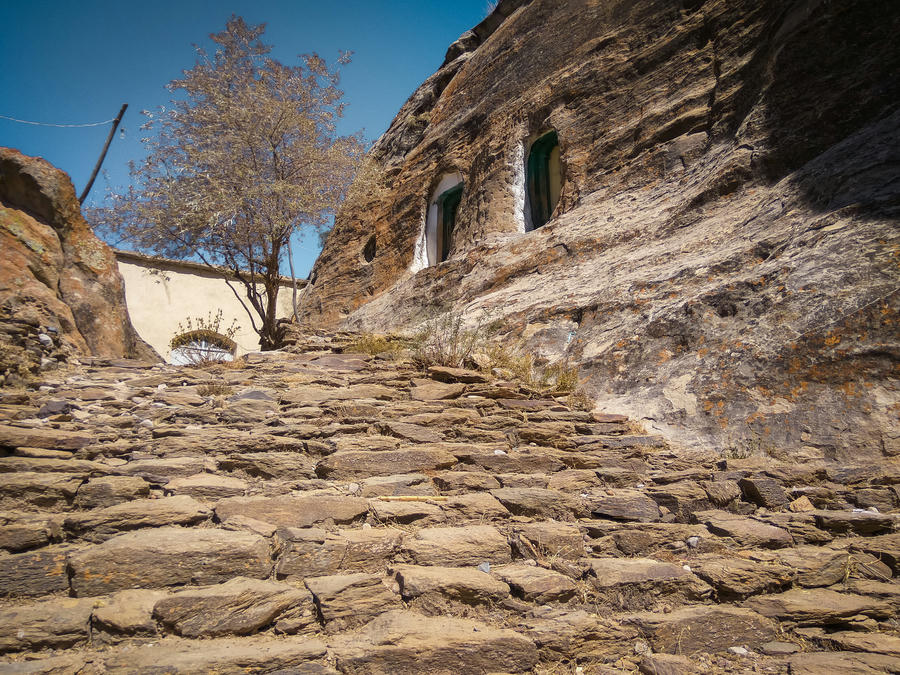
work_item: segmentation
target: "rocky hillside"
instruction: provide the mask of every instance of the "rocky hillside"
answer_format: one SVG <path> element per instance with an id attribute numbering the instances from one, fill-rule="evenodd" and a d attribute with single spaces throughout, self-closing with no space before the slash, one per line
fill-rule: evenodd
<path id="1" fill-rule="evenodd" d="M 900 477 L 896 463 L 784 462 L 763 456 L 745 459 L 673 452 L 661 437 L 642 433 L 623 415 L 582 411 L 476 372 L 442 368 L 420 371 L 408 362 L 346 352 L 347 336 L 300 336 L 290 351 L 252 355 L 232 366 L 193 370 L 126 360 L 94 359 L 32 391 L 5 389 L 0 394 L 0 673 L 491 673 L 760 673 L 808 675 L 900 672 L 900 535 L 897 531 Z"/>
<path id="2" fill-rule="evenodd" d="M 0 383 L 14 383 L 39 371 L 53 368 L 77 355 L 158 359 L 152 349 L 139 338 L 131 325 L 125 302 L 123 283 L 112 250 L 97 238 L 83 219 L 73 186 L 68 176 L 42 159 L 28 157 L 12 149 L 0 148 L 0 322 Z"/>
<path id="3" fill-rule="evenodd" d="M 445 64 L 414 93 L 370 154 L 376 173 L 343 211 L 312 274 L 302 310 L 308 323 L 375 330 L 416 325 L 429 310 L 459 310 L 472 320 L 504 320 L 507 339 L 581 366 L 586 390 L 605 404 L 627 412 L 673 440 L 743 452 L 765 451 L 803 457 L 872 460 L 900 453 L 898 312 L 900 103 L 900 5 L 886 0 L 698 0 L 668 1 L 502 0 L 493 15 L 450 47 Z M 561 197 L 547 225 L 530 232 L 524 210 L 526 153 L 531 139 L 552 129 L 558 133 L 562 178 Z M 464 184 L 447 261 L 422 268 L 426 208 L 441 177 L 455 172 Z"/>

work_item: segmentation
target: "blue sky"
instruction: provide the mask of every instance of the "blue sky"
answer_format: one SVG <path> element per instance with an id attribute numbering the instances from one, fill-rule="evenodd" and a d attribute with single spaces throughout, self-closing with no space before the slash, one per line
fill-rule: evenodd
<path id="1" fill-rule="evenodd" d="M 125 118 L 103 165 L 114 187 L 128 184 L 127 161 L 144 156 L 140 140 L 141 109 L 154 109 L 170 100 L 164 85 L 195 64 L 194 44 L 209 45 L 208 34 L 221 31 L 233 12 L 252 24 L 267 23 L 264 41 L 274 47 L 273 56 L 285 63 L 296 63 L 296 55 L 316 51 L 331 63 L 341 50 L 354 50 L 353 62 L 343 70 L 342 87 L 348 105 L 339 132 L 350 133 L 363 129 L 368 140 L 377 139 L 415 88 L 441 65 L 447 46 L 486 15 L 489 0 L 455 0 L 451 2 L 399 0 L 344 0 L 338 3 L 315 0 L 161 0 L 138 3 L 131 0 L 0 0 L 0 23 L 4 28 L 0 46 L 0 115 L 44 123 L 79 124 L 113 119 L 123 102 L 130 104 Z M 60 128 L 27 125 L 0 119 L 0 145 L 17 148 L 25 154 L 43 157 L 71 175 L 77 194 L 84 188 L 110 127 Z M 304 239 L 294 252 L 298 276 L 305 277 L 318 252 L 315 235 Z M 97 179 L 86 203 L 91 206 L 102 200 L 108 184 L 102 176 Z"/>

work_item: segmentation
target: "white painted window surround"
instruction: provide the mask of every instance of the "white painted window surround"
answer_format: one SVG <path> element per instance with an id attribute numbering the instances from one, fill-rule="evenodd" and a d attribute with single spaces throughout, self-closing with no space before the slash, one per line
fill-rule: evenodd
<path id="1" fill-rule="evenodd" d="M 438 199 L 442 194 L 464 182 L 462 176 L 459 172 L 444 174 L 430 196 L 427 206 L 426 215 L 414 249 L 414 255 L 410 270 L 413 274 L 426 267 L 435 265 L 438 261 L 437 241 L 438 237 Z"/>

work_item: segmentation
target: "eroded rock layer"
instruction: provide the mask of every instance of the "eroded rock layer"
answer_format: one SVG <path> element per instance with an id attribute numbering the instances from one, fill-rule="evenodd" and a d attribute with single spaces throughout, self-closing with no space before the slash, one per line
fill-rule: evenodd
<path id="1" fill-rule="evenodd" d="M 0 148 L 0 312 L 0 377 L 18 378 L 53 365 L 74 355 L 159 359 L 154 351 L 139 338 L 131 325 L 125 302 L 123 283 L 112 250 L 95 236 L 83 218 L 73 185 L 67 175 L 40 158 L 28 157 L 12 149 Z"/>
<path id="2" fill-rule="evenodd" d="M 771 458 L 725 459 L 715 453 L 676 454 L 659 436 L 641 433 L 625 416 L 574 409 L 563 395 L 547 399 L 524 387 L 459 369 L 418 369 L 404 359 L 375 358 L 346 350 L 347 336 L 302 336 L 289 353 L 267 352 L 230 365 L 203 369 L 95 359 L 34 391 L 2 389 L 0 404 L 0 673 L 490 673 L 703 673 L 880 673 L 900 670 L 900 536 L 897 532 L 900 476 L 896 463 L 780 462 Z"/>
<path id="3" fill-rule="evenodd" d="M 894 456 L 900 452 L 898 373 L 900 149 L 900 11 L 894 1 L 798 2 L 745 0 L 590 2 L 583 0 L 511 0 L 449 49 L 446 63 L 414 93 L 371 153 L 380 177 L 342 213 L 313 271 L 302 309 L 307 322 L 373 330 L 415 325 L 429 309 L 462 311 L 472 321 L 504 319 L 508 335 L 551 358 L 579 364 L 590 394 L 641 419 L 674 439 L 711 441 L 721 448 L 835 458 Z M 558 132 L 562 171 L 562 195 L 548 225 L 525 232 L 525 156 L 529 140 L 551 128 Z M 465 181 L 448 261 L 423 268 L 425 209 L 440 178 L 454 172 Z"/>

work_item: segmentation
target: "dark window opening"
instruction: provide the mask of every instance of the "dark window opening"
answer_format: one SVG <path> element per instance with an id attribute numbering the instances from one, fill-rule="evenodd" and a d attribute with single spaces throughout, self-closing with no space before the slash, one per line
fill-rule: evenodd
<path id="1" fill-rule="evenodd" d="M 527 196 L 528 200 L 527 211 L 530 216 L 530 229 L 539 228 L 548 222 L 559 200 L 561 189 L 561 168 L 558 135 L 556 131 L 552 131 L 537 139 L 532 145 L 528 157 L 526 168 Z"/>
<path id="2" fill-rule="evenodd" d="M 363 257 L 367 263 L 371 263 L 376 255 L 376 239 L 374 234 L 369 239 L 365 245 L 363 249 Z"/>
<path id="3" fill-rule="evenodd" d="M 441 194 L 438 198 L 437 246 L 438 262 L 442 262 L 448 259 L 452 243 L 452 236 L 455 225 L 457 211 L 462 197 L 463 185 L 460 184 Z"/>

